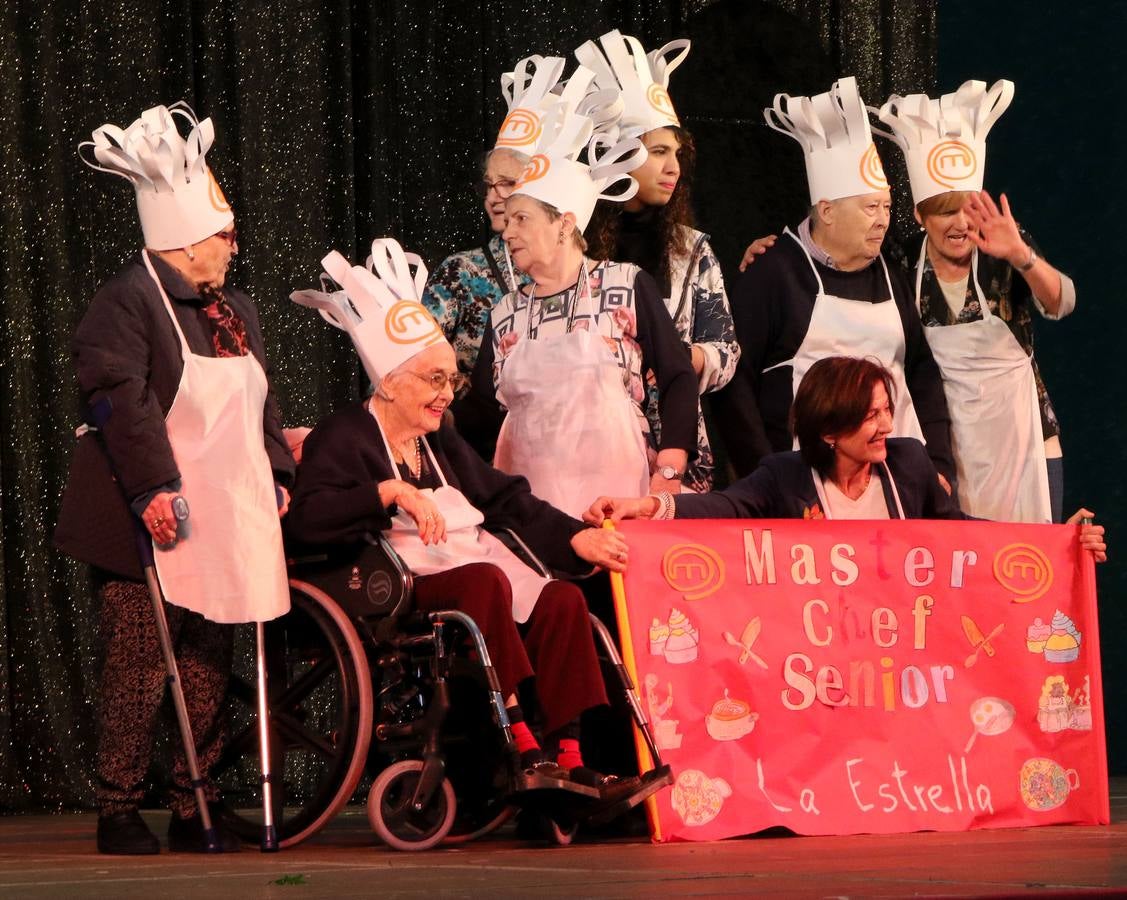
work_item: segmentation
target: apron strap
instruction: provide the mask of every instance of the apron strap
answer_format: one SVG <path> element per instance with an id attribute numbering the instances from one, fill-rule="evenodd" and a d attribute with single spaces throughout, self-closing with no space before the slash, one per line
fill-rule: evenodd
<path id="1" fill-rule="evenodd" d="M 828 520 L 832 519 L 833 517 L 822 477 L 815 468 L 811 467 L 810 471 L 812 475 L 817 496 L 822 508 L 824 518 Z"/>
<path id="2" fill-rule="evenodd" d="M 186 358 L 191 353 L 186 339 L 167 294 L 153 266 L 147 249 L 142 249 L 142 258 L 150 276 L 157 288 L 166 310 L 170 318 L 179 340 L 182 352 L 182 357 Z"/>
<path id="3" fill-rule="evenodd" d="M 813 273 L 816 280 L 818 293 L 821 294 L 825 293 L 824 285 L 812 258 L 812 257 L 800 238 L 788 226 L 784 228 L 784 233 L 788 235 L 797 243 L 805 257 Z"/>
<path id="4" fill-rule="evenodd" d="M 672 317 L 675 324 L 685 310 L 689 300 L 690 290 L 691 274 L 699 259 L 706 236 L 702 233 L 697 240 L 689 259 L 682 282 L 680 299 L 677 307 Z M 692 344 L 691 323 L 690 323 L 689 343 Z"/>
<path id="5" fill-rule="evenodd" d="M 979 252 L 976 247 L 972 252 L 970 280 L 980 304 L 983 320 L 989 319 L 992 315 L 978 280 L 978 266 Z M 916 265 L 915 296 L 916 309 L 918 313 L 922 311 L 922 280 L 927 258 L 926 253 L 928 245 L 928 239 L 925 233 L 921 248 L 920 255 Z"/>
<path id="6" fill-rule="evenodd" d="M 887 485 L 895 506 L 895 516 L 892 515 L 893 510 L 889 510 L 890 514 L 890 518 L 906 519 L 906 517 L 894 479 L 886 461 L 881 461 L 880 466 L 883 473 L 882 479 Z M 887 494 L 886 496 L 886 506 L 887 504 Z"/>
<path id="7" fill-rule="evenodd" d="M 512 283 L 504 276 L 500 267 L 489 247 L 488 239 L 483 246 L 483 254 L 494 278 L 502 289 L 503 294 L 511 292 L 516 288 L 514 275 Z M 510 259 L 510 272 L 512 271 Z"/>

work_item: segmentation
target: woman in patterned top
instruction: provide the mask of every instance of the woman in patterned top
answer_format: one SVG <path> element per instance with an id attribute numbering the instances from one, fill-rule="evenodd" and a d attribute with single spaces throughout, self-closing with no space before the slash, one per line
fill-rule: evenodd
<path id="1" fill-rule="evenodd" d="M 1051 516 L 1054 522 L 1062 521 L 1063 487 L 1063 465 L 1058 423 L 1033 353 L 1032 311 L 1052 321 L 1068 315 L 1075 308 L 1076 292 L 1072 280 L 1042 259 L 1031 237 L 1014 220 L 1005 194 L 1000 197 L 1000 209 L 987 192 L 950 191 L 925 199 L 916 206 L 916 217 L 924 229 L 920 243 L 908 248 L 908 260 L 914 267 L 917 301 L 928 338 L 934 349 L 942 328 L 978 323 L 993 316 L 1005 324 L 1031 364 L 1037 402 L 1033 425 L 1044 442 Z M 992 518 L 1019 518 L 1018 514 L 1005 515 L 1005 510 L 976 505 L 975 497 L 963 498 L 960 490 L 961 500 L 972 513 Z M 961 480 L 966 480 L 963 470 L 974 463 L 965 442 L 955 442 Z M 954 375 L 938 356 L 946 385 Z M 981 440 L 995 440 L 1000 436 L 982 433 Z M 996 453 L 986 446 L 982 452 L 988 457 Z M 953 341 L 960 339 L 958 330 L 951 332 Z M 983 361 L 976 362 L 981 379 Z"/>
<path id="2" fill-rule="evenodd" d="M 486 157 L 480 188 L 492 235 L 485 245 L 450 255 L 431 272 L 421 300 L 438 322 L 446 338 L 456 350 L 458 371 L 467 376 L 473 372 L 491 310 L 512 287 L 504 267 L 505 247 L 501 234 L 505 223 L 505 205 L 527 160 L 524 154 L 503 147 L 492 150 Z M 463 394 L 451 406 L 459 432 L 484 459 L 491 460 L 501 417 L 495 406 L 477 403 L 474 394 Z M 522 285 L 527 280 L 518 271 L 516 276 Z"/>
<path id="3" fill-rule="evenodd" d="M 589 229 L 592 256 L 634 263 L 655 277 L 680 339 L 689 347 L 700 395 L 723 388 L 734 374 L 740 353 L 720 267 L 705 234 L 694 229 L 689 190 L 695 161 L 695 146 L 690 134 L 681 127 L 661 127 L 640 135 L 649 155 L 645 163 L 631 173 L 640 185 L 637 194 L 619 210 L 618 204 L 599 202 Z M 711 490 L 714 474 L 713 455 L 698 401 L 697 457 L 684 473 L 683 484 L 697 492 Z M 647 413 L 652 446 L 657 447 L 661 436 L 656 384 L 651 374 L 647 378 Z"/>

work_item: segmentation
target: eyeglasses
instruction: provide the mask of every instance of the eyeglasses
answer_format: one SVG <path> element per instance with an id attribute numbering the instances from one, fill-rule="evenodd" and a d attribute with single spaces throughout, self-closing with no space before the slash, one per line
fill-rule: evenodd
<path id="1" fill-rule="evenodd" d="M 492 182 L 486 179 L 482 179 L 477 185 L 478 194 L 483 198 L 487 196 L 490 191 L 495 191 L 500 199 L 507 199 L 514 191 L 517 185 L 517 180 L 502 178 Z"/>
<path id="2" fill-rule="evenodd" d="M 435 371 L 425 375 L 408 370 L 408 373 L 430 385 L 438 394 L 449 384 L 453 393 L 457 394 L 466 383 L 467 378 L 464 374 L 457 372 L 451 374 L 441 371 Z"/>
<path id="3" fill-rule="evenodd" d="M 217 232 L 214 236 L 221 238 L 233 247 L 237 244 L 237 231 L 233 226 L 230 230 Z"/>

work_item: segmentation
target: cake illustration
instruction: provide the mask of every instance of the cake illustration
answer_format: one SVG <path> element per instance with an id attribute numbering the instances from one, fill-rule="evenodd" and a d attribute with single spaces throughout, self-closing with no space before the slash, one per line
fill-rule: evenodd
<path id="1" fill-rule="evenodd" d="M 651 655 L 663 655 L 670 630 L 668 625 L 662 623 L 655 617 L 649 630 L 649 643 Z"/>
<path id="2" fill-rule="evenodd" d="M 663 654 L 668 662 L 676 664 L 690 663 L 696 660 L 698 656 L 699 632 L 682 612 L 673 608 L 668 623 L 669 635 L 664 645 Z"/>
<path id="3" fill-rule="evenodd" d="M 1051 621 L 1052 632 L 1045 642 L 1044 654 L 1047 661 L 1057 663 L 1067 663 L 1078 659 L 1081 635 L 1072 620 L 1060 610 L 1056 610 Z"/>
<path id="4" fill-rule="evenodd" d="M 1044 651 L 1046 642 L 1052 633 L 1052 626 L 1043 622 L 1041 618 L 1037 617 L 1027 630 L 1027 647 L 1030 652 L 1037 653 L 1041 653 Z"/>
<path id="5" fill-rule="evenodd" d="M 758 718 L 758 713 L 752 712 L 749 704 L 742 700 L 730 698 L 726 688 L 723 699 L 717 701 L 710 712 L 705 718 L 706 730 L 713 739 L 719 741 L 737 740 L 752 731 Z"/>

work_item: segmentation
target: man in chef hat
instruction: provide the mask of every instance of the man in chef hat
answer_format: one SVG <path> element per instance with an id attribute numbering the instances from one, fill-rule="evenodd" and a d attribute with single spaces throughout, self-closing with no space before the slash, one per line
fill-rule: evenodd
<path id="1" fill-rule="evenodd" d="M 828 92 L 811 97 L 776 96 L 772 107 L 763 111 L 769 126 L 797 141 L 804 152 L 811 207 L 807 217 L 790 229 L 738 278 L 732 293 L 732 308 L 742 353 L 737 375 L 728 390 L 730 413 L 738 422 L 730 429 L 731 457 L 738 473 L 747 474 L 769 453 L 794 447 L 788 419 L 793 394 L 806 371 L 817 360 L 827 356 L 873 357 L 892 373 L 895 390 L 894 435 L 922 439 L 947 488 L 954 475 L 949 436 L 949 419 L 939 371 L 928 347 L 908 287 L 899 269 L 889 267 L 880 251 L 890 223 L 891 196 L 855 79 L 847 76 L 835 82 Z"/>
<path id="2" fill-rule="evenodd" d="M 149 533 L 208 801 L 217 801 L 219 792 L 207 777 L 225 742 L 225 725 L 221 711 L 232 659 L 232 622 L 265 621 L 288 611 L 289 599 L 279 520 L 295 470 L 267 378 L 263 340 L 252 300 L 226 284 L 227 269 L 238 248 L 233 213 L 204 159 L 215 137 L 211 119 L 199 120 L 185 104 L 151 107 L 126 129 L 104 124 L 80 150 L 93 150 L 92 167 L 126 178 L 134 188 L 145 247 L 98 290 L 72 341 L 76 369 L 95 427 L 85 431 L 76 448 L 54 540 L 65 553 L 91 564 L 99 591 L 105 662 L 101 677 L 97 755 L 98 849 L 110 854 L 152 854 L 160 845 L 138 813 L 166 679 L 152 605 L 135 548 L 135 515 Z M 204 831 L 183 752 L 178 748 L 173 775 L 169 845 L 172 850 L 203 851 Z M 220 829 L 222 850 L 238 849 L 238 838 Z M 188 123 L 188 137 L 181 135 L 177 121 Z"/>
<path id="3" fill-rule="evenodd" d="M 956 91 L 934 99 L 925 95 L 893 96 L 876 112 L 889 131 L 877 131 L 895 142 L 904 152 L 916 215 L 925 232 L 908 249 L 914 294 L 929 345 L 941 370 L 952 421 L 960 505 L 974 516 L 1004 521 L 1061 522 L 1063 498 L 1063 465 L 1057 418 L 1035 360 L 1033 350 L 1033 312 L 1053 321 L 1072 312 L 1076 298 L 1074 283 L 1040 256 L 1030 235 L 1016 224 L 1004 193 L 998 205 L 983 189 L 987 133 L 1012 102 L 1014 83 L 1002 79 L 988 88 L 983 81 L 967 81 Z"/>

